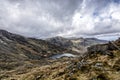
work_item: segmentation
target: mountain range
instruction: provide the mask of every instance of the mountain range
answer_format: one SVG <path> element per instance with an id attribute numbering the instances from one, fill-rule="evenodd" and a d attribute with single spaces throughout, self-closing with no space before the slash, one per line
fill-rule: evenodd
<path id="1" fill-rule="evenodd" d="M 61 53 L 70 52 L 74 54 L 75 52 L 61 47 L 59 46 L 54 45 L 46 41 L 40 39 L 30 38 L 25 37 L 20 35 L 14 34 L 4 30 L 0 30 L 0 60 L 7 61 L 5 60 L 11 61 L 11 60 L 13 61 L 18 60 L 22 60 L 37 59 L 35 60 L 50 56 L 54 54 Z"/>
<path id="2" fill-rule="evenodd" d="M 87 47 L 95 44 L 99 44 L 107 42 L 108 41 L 101 40 L 94 38 L 81 38 L 69 39 L 61 37 L 57 37 L 51 38 L 45 40 L 32 38 L 28 38 L 17 34 L 14 34 L 4 30 L 0 30 L 0 48 L 1 60 L 20 60 L 33 59 L 37 59 L 35 60 L 40 59 L 46 57 L 48 57 L 54 54 L 65 53 L 70 53 L 79 55 L 82 51 L 85 51 L 85 47 Z"/>
<path id="3" fill-rule="evenodd" d="M 81 38 L 83 37 L 79 38 L 66 38 L 58 36 L 57 37 L 49 38 L 45 40 L 55 45 L 60 46 L 64 48 L 71 49 L 69 50 L 75 51 L 79 53 L 83 53 L 87 51 L 87 47 L 98 44 L 103 44 L 109 42 L 105 40 L 101 40 L 96 38 Z"/>

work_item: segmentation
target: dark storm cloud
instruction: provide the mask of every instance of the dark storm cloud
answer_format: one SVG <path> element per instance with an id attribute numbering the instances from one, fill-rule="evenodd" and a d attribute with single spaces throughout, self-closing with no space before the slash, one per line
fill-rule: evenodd
<path id="1" fill-rule="evenodd" d="M 39 38 L 57 36 L 67 36 L 65 37 L 72 36 L 77 36 L 75 37 L 84 36 L 90 36 L 113 33 L 119 33 L 120 31 L 120 1 L 118 0 L 0 0 L 0 29 L 5 29 L 15 33 L 21 34 L 27 36 L 35 37 Z"/>

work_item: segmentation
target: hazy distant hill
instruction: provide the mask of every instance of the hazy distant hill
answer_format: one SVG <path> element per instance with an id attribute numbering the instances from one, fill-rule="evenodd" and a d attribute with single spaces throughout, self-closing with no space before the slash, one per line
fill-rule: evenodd
<path id="1" fill-rule="evenodd" d="M 61 47 L 70 49 L 74 51 L 81 52 L 83 52 L 87 50 L 84 48 L 86 48 L 93 45 L 99 44 L 103 44 L 107 42 L 108 41 L 102 40 L 100 40 L 96 38 L 71 38 L 57 37 L 52 37 L 54 38 L 49 38 L 45 40 L 55 45 L 61 46 Z"/>

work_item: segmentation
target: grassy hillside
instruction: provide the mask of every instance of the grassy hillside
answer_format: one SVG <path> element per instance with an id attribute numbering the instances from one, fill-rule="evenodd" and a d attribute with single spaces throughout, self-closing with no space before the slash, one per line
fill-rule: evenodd
<path id="1" fill-rule="evenodd" d="M 100 45 L 93 46 L 88 49 L 89 50 L 86 54 L 85 56 L 77 58 L 64 58 L 66 57 L 56 60 L 48 60 L 49 64 L 50 65 L 46 65 L 37 67 L 30 69 L 25 69 L 28 71 L 23 73 L 17 74 L 17 72 L 10 72 L 6 73 L 6 74 L 11 73 L 9 74 L 14 74 L 9 77 L 5 79 L 8 80 L 12 79 L 21 80 L 120 80 L 120 50 L 118 49 L 120 46 L 120 39 L 114 42 L 111 42 L 115 44 L 116 45 L 111 44 L 111 43 Z M 98 48 L 95 48 L 96 47 Z"/>

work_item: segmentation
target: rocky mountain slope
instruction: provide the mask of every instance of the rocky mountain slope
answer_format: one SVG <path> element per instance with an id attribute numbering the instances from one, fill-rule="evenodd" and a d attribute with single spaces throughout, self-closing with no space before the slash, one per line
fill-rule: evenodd
<path id="1" fill-rule="evenodd" d="M 100 40 L 96 38 L 67 38 L 59 37 L 60 36 L 46 39 L 46 41 L 47 41 L 55 45 L 62 46 L 60 47 L 71 49 L 71 50 L 76 51 L 80 53 L 84 53 L 85 52 L 87 47 L 97 44 L 102 44 L 108 42 L 104 40 Z"/>
<path id="2" fill-rule="evenodd" d="M 27 38 L 19 35 L 13 34 L 4 30 L 0 30 L 0 53 L 1 57 L 0 55 L 1 58 L 0 59 L 3 60 L 8 60 L 6 59 L 12 60 L 16 60 L 14 59 L 18 60 L 33 59 L 41 59 L 43 57 L 47 57 L 53 54 L 68 52 L 72 52 L 71 53 L 73 52 L 66 49 L 60 47 L 52 44 L 43 40 L 31 38 Z"/>
<path id="3" fill-rule="evenodd" d="M 0 30 L 0 80 L 1 80 L 1 76 L 8 71 L 8 72 L 12 70 L 20 70 L 21 68 L 26 70 L 28 67 L 31 68 L 35 67 L 36 66 L 40 66 L 46 64 L 48 64 L 47 58 L 48 58 L 52 55 L 62 53 L 60 54 L 65 53 L 73 53 L 71 54 L 77 53 L 67 49 L 65 49 L 59 46 L 54 45 L 50 43 L 40 39 L 30 38 L 25 37 L 20 35 L 14 34 L 4 30 Z"/>

